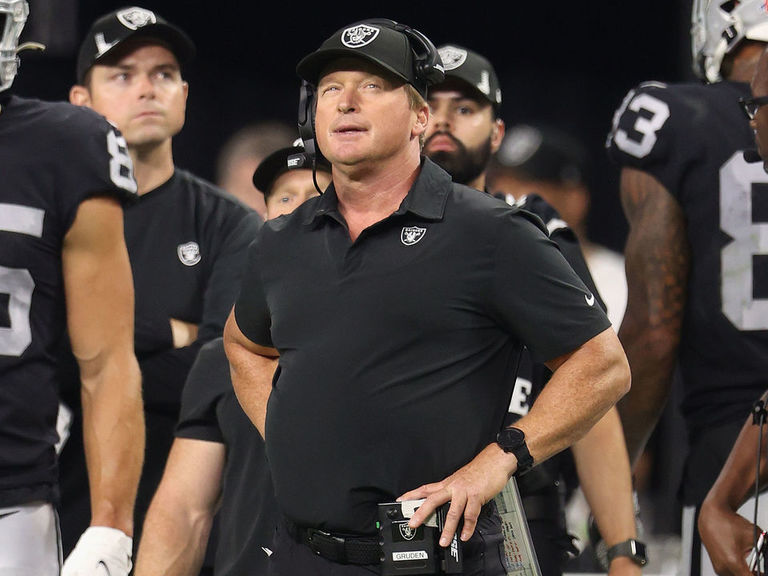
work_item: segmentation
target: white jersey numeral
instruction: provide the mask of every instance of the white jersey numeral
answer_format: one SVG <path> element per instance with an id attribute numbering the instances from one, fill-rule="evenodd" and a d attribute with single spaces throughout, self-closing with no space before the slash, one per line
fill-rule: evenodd
<path id="1" fill-rule="evenodd" d="M 757 255 L 768 255 L 768 222 L 754 222 L 752 199 L 756 186 L 765 187 L 768 177 L 761 163 L 746 163 L 741 152 L 736 152 L 720 169 L 720 228 L 733 239 L 721 250 L 721 290 L 722 312 L 738 330 L 768 330 L 768 299 L 754 298 L 754 268 Z"/>
<path id="2" fill-rule="evenodd" d="M 667 103 L 647 93 L 642 93 L 635 97 L 626 100 L 615 116 L 614 122 L 618 123 L 618 120 L 627 109 L 637 113 L 636 119 L 633 125 L 633 130 L 641 136 L 638 140 L 636 134 L 631 134 L 615 125 L 614 130 L 614 140 L 618 148 L 627 153 L 638 158 L 643 158 L 651 152 L 657 140 L 657 133 L 663 126 L 671 114 Z"/>
<path id="3" fill-rule="evenodd" d="M 31 343 L 32 339 L 30 320 L 30 315 L 32 296 L 36 284 L 27 269 L 11 268 L 0 265 L 0 294 L 8 294 L 7 307 L 10 326 L 0 328 L 0 355 L 11 356 L 21 356 Z M 40 209 L 11 204 L 0 203 L 0 231 L 25 234 L 40 238 L 43 231 L 44 211 Z"/>
<path id="4" fill-rule="evenodd" d="M 123 136 L 111 130 L 107 135 L 107 145 L 108 151 L 111 157 L 109 166 L 110 168 L 110 178 L 114 184 L 123 189 L 133 193 L 137 192 L 137 185 L 133 176 L 133 166 L 131 158 L 128 153 L 127 144 Z"/>

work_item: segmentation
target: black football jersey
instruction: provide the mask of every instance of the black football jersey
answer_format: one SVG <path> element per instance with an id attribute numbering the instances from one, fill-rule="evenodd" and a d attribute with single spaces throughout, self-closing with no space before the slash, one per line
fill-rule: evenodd
<path id="1" fill-rule="evenodd" d="M 81 202 L 94 195 L 112 195 L 125 199 L 135 195 L 136 186 L 123 138 L 106 120 L 91 110 L 64 103 L 52 103 L 6 95 L 0 101 L 0 162 L 3 174 L 0 180 L 0 507 L 38 500 L 56 501 L 56 466 L 54 446 L 58 439 L 55 426 L 58 408 L 58 390 L 55 348 L 65 331 L 66 319 L 61 254 L 63 240 L 73 222 Z"/>
<path id="2" fill-rule="evenodd" d="M 202 345 L 221 334 L 238 289 L 249 245 L 263 222 L 257 213 L 221 189 L 185 170 L 177 168 L 171 178 L 160 186 L 142 195 L 124 211 L 124 225 L 127 248 L 132 268 L 135 292 L 135 348 L 141 371 L 147 438 L 144 466 L 136 500 L 134 540 L 138 543 L 145 513 L 162 475 L 179 413 L 182 391 L 188 373 Z M 80 430 L 79 382 L 76 371 L 66 374 L 64 398 L 75 414 L 71 435 L 60 456 L 63 501 L 60 511 L 62 541 L 65 554 L 71 550 L 88 524 L 89 495 L 85 484 L 86 474 Z M 198 337 L 191 345 L 174 348 L 170 324 L 171 317 L 198 326 Z M 71 353 L 68 349 L 62 352 L 67 365 L 72 368 Z"/>
<path id="3" fill-rule="evenodd" d="M 616 112 L 606 144 L 609 157 L 621 167 L 633 167 L 652 175 L 675 197 L 684 211 L 691 252 L 691 268 L 679 356 L 683 385 L 682 413 L 693 436 L 705 427 L 736 420 L 742 421 L 754 402 L 768 386 L 768 176 L 760 163 L 746 163 L 742 151 L 755 146 L 753 134 L 739 106 L 739 98 L 751 95 L 748 84 L 727 82 L 712 84 L 662 84 L 649 81 L 630 91 Z"/>

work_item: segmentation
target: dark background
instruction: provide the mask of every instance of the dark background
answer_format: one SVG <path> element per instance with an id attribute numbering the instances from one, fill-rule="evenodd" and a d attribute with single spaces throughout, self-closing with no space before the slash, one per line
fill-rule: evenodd
<path id="1" fill-rule="evenodd" d="M 502 115 L 508 126 L 521 122 L 553 125 L 580 137 L 593 157 L 590 178 L 593 200 L 589 231 L 593 239 L 621 251 L 627 230 L 618 197 L 617 170 L 607 161 L 603 146 L 615 110 L 628 90 L 643 80 L 677 81 L 694 79 L 690 69 L 690 0 L 649 0 L 644 2 L 562 1 L 457 2 L 453 7 L 444 2 L 421 3 L 401 1 L 381 2 L 371 6 L 336 1 L 307 3 L 221 0 L 212 2 L 148 0 L 141 4 L 186 30 L 196 43 L 199 55 L 184 72 L 190 86 L 186 126 L 174 143 L 176 164 L 211 180 L 215 178 L 216 154 L 226 138 L 249 122 L 273 119 L 295 122 L 299 82 L 294 70 L 299 59 L 339 28 L 362 18 L 385 17 L 403 22 L 425 33 L 436 45 L 449 42 L 464 45 L 486 55 L 493 62 L 502 85 L 503 98 Z M 106 0 L 30 0 L 30 17 L 21 40 L 37 40 L 49 46 L 45 53 L 23 52 L 21 69 L 13 89 L 18 94 L 49 99 L 66 99 L 74 77 L 76 48 L 91 22 L 100 15 L 128 4 Z"/>

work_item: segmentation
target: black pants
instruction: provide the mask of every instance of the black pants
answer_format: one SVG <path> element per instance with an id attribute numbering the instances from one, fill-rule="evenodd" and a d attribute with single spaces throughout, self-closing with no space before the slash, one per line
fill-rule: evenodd
<path id="1" fill-rule="evenodd" d="M 270 557 L 269 576 L 295 576 L 299 574 L 303 576 L 368 576 L 381 574 L 380 565 L 366 565 L 338 564 L 316 555 L 306 546 L 299 543 L 287 533 L 284 523 L 280 523 L 277 528 L 273 548 L 273 553 Z M 474 535 L 468 542 L 463 543 L 464 576 L 506 576 L 503 561 L 503 539 L 499 516 L 495 513 L 480 516 Z"/>

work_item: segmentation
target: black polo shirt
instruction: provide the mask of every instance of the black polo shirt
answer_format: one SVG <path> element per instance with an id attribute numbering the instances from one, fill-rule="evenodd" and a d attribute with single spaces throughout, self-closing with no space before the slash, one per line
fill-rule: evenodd
<path id="1" fill-rule="evenodd" d="M 239 329 L 256 344 L 276 347 L 281 356 L 267 410 L 266 445 L 278 502 L 285 514 L 298 524 L 351 533 L 375 533 L 376 503 L 391 500 L 408 490 L 447 477 L 492 442 L 506 412 L 522 345 L 527 344 L 539 360 L 551 359 L 572 350 L 610 326 L 606 316 L 543 229 L 541 219 L 475 189 L 453 183 L 446 172 L 425 158 L 419 177 L 396 213 L 364 230 L 352 243 L 332 187 L 322 196 L 305 202 L 293 214 L 266 222 L 252 247 L 235 313 Z"/>

